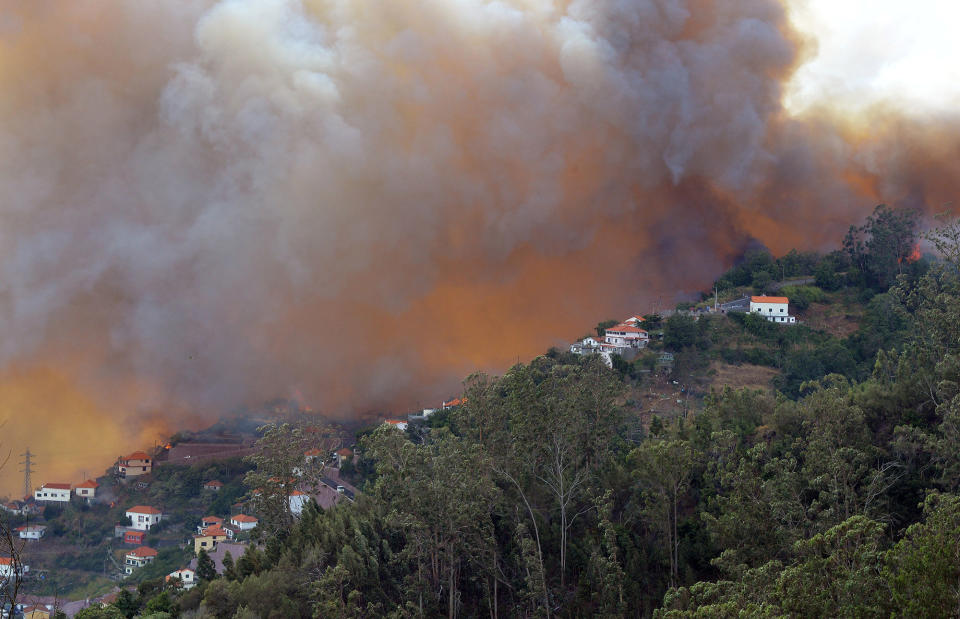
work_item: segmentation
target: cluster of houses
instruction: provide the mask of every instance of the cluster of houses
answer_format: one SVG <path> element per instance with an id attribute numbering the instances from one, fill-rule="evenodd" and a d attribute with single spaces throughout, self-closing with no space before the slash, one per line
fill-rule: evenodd
<path id="1" fill-rule="evenodd" d="M 570 352 L 581 355 L 598 354 L 602 356 L 607 365 L 612 367 L 612 355 L 617 354 L 628 360 L 634 357 L 637 351 L 646 348 L 649 343 L 649 333 L 641 327 L 644 320 L 641 316 L 634 315 L 614 326 L 606 329 L 603 335 L 587 337 L 570 345 Z M 786 324 L 796 324 L 796 317 L 789 314 L 789 297 L 771 296 L 752 296 L 724 304 L 720 310 L 724 313 L 731 312 L 748 312 L 762 316 L 770 322 Z M 714 307 L 711 311 L 719 309 Z"/>
<path id="2" fill-rule="evenodd" d="M 581 355 L 592 354 L 599 354 L 608 365 L 612 367 L 612 355 L 616 354 L 626 358 L 631 358 L 640 350 L 647 347 L 649 343 L 649 335 L 647 331 L 641 328 L 644 318 L 635 315 L 628 318 L 616 325 L 606 329 L 602 336 L 588 336 L 570 346 L 570 352 Z"/>
<path id="3" fill-rule="evenodd" d="M 193 535 L 194 551 L 197 555 L 202 550 L 212 551 L 220 542 L 236 539 L 241 533 L 253 530 L 260 523 L 256 517 L 241 513 L 230 517 L 228 522 L 216 516 L 207 516 L 203 518 L 197 528 L 197 533 Z"/>
<path id="4" fill-rule="evenodd" d="M 153 562 L 158 556 L 158 551 L 144 544 L 146 535 L 165 518 L 162 510 L 150 505 L 136 505 L 124 511 L 129 521 L 115 527 L 115 536 L 121 539 L 123 544 L 131 548 L 123 553 L 123 572 L 128 575 Z M 214 553 L 219 544 L 236 541 L 241 534 L 253 530 L 259 523 L 258 517 L 238 512 L 225 521 L 217 516 L 204 516 L 193 537 L 193 548 L 196 555 L 202 550 Z M 74 496 L 87 501 L 96 499 L 99 485 L 95 480 L 87 480 L 75 486 L 65 483 L 44 483 L 26 501 L 14 501 L 0 507 L 18 514 L 40 513 L 44 505 L 69 503 Z M 294 515 L 300 515 L 313 498 L 324 508 L 343 500 L 353 500 L 356 490 L 340 481 L 335 473 L 329 473 L 337 479 L 321 478 L 319 491 L 311 494 L 296 488 L 290 491 L 287 498 L 290 510 Z M 153 467 L 153 459 L 141 450 L 127 456 L 118 458 L 115 471 L 119 479 L 137 478 L 149 474 Z M 341 448 L 331 452 L 315 449 L 304 452 L 305 464 L 327 456 L 338 468 L 355 456 L 350 448 Z M 196 583 L 196 575 L 192 565 L 168 574 L 167 580 L 177 580 L 182 587 L 189 589 Z M 47 531 L 46 525 L 28 524 L 15 529 L 20 538 L 27 540 L 41 540 Z M 213 493 L 220 492 L 224 485 L 221 481 L 215 479 L 204 482 L 203 489 Z M 5 567 L 11 560 L 0 558 L 0 580 L 4 575 Z"/>
<path id="5" fill-rule="evenodd" d="M 7 511 L 17 515 L 28 515 L 39 513 L 41 505 L 69 503 L 74 496 L 81 499 L 91 502 L 96 499 L 99 486 L 98 482 L 92 479 L 88 479 L 74 486 L 68 483 L 52 482 L 45 483 L 35 490 L 32 499 L 28 498 L 22 501 L 12 501 L 0 506 Z M 148 474 L 152 471 L 153 461 L 149 455 L 142 451 L 136 451 L 128 456 L 119 458 L 116 465 L 117 475 L 122 479 L 133 478 Z"/>

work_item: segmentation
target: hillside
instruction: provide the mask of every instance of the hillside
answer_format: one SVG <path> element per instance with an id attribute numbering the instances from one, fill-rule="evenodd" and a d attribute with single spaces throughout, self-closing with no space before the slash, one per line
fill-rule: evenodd
<path id="1" fill-rule="evenodd" d="M 201 480 L 215 474 L 245 494 L 261 521 L 241 564 L 204 573 L 200 585 L 186 592 L 164 586 L 161 569 L 143 573 L 136 595 L 124 594 L 125 617 L 160 609 L 179 617 L 632 616 L 681 617 L 752 616 L 948 616 L 954 611 L 960 567 L 953 551 L 959 545 L 960 363 L 960 224 L 932 233 L 943 259 L 915 258 L 915 230 L 893 231 L 910 237 L 885 245 L 891 231 L 869 226 L 850 229 L 868 242 L 828 254 L 748 255 L 695 304 L 683 304 L 667 315 L 643 317 L 650 342 L 634 359 L 581 355 L 554 349 L 499 376 L 470 375 L 457 406 L 410 420 L 405 430 L 387 423 L 360 431 L 355 450 L 336 473 L 359 488 L 353 498 L 294 516 L 287 507 L 288 485 L 305 481 L 304 441 L 316 441 L 316 430 L 274 424 L 262 432 L 248 460 L 189 467 L 167 466 L 146 490 L 122 489 L 124 501 L 176 502 L 175 516 L 155 535 L 157 545 L 169 544 L 171 561 L 182 538 L 213 505 L 200 492 Z M 797 323 L 779 324 L 749 313 L 709 311 L 707 307 L 762 293 L 787 295 Z M 119 601 L 86 617 L 111 616 Z M 910 256 L 890 250 L 906 244 Z"/>

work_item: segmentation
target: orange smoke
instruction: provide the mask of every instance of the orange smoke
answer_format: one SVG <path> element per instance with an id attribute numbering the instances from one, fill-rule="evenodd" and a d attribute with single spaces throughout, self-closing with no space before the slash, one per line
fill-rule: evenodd
<path id="1" fill-rule="evenodd" d="M 41 369 L 58 378 L 65 400 L 82 402 L 71 415 L 47 413 L 67 426 L 111 425 L 108 458 L 157 418 L 175 427 L 282 394 L 330 416 L 440 402 L 470 370 L 496 370 L 581 335 L 600 319 L 623 316 L 708 283 L 756 238 L 776 252 L 829 247 L 878 202 L 936 209 L 957 193 L 957 118 L 915 118 L 903 110 L 879 107 L 853 120 L 826 106 L 793 118 L 782 106 L 784 83 L 812 49 L 792 29 L 776 0 L 697 0 L 622 2 L 436 0 L 386 4 L 372 0 L 187 1 L 79 0 L 63 6 L 40 2 L 16 2 L 0 23 L 0 275 L 0 368 L 24 401 L 44 399 L 44 384 L 19 378 Z M 37 430 L 25 416 L 10 414 L 19 443 Z"/>
<path id="2" fill-rule="evenodd" d="M 18 498 L 23 492 L 23 476 L 18 465 L 23 459 L 21 455 L 29 448 L 32 455 L 32 484 L 35 488 L 46 482 L 75 483 L 102 475 L 118 455 L 153 445 L 158 437 L 166 436 L 169 430 L 166 418 L 158 415 L 146 415 L 131 421 L 130 412 L 113 403 L 102 394 L 85 392 L 69 377 L 50 367 L 32 367 L 23 369 L 11 369 L 0 374 L 0 421 L 4 422 L 0 442 L 3 457 L 11 455 L 4 468 L 0 470 L 0 493 Z"/>

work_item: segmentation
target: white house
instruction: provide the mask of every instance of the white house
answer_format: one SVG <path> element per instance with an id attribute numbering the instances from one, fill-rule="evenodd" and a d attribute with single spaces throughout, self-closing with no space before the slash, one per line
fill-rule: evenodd
<path id="1" fill-rule="evenodd" d="M 150 528 L 160 522 L 162 518 L 162 512 L 158 509 L 148 506 L 134 506 L 126 511 L 126 515 L 131 518 L 132 528 L 140 530 L 150 530 Z"/>
<path id="2" fill-rule="evenodd" d="M 310 496 L 303 492 L 295 489 L 288 497 L 290 509 L 291 512 L 296 515 L 301 515 L 305 506 L 310 501 Z"/>
<path id="3" fill-rule="evenodd" d="M 157 551 L 146 546 L 142 546 L 127 553 L 125 557 L 125 574 L 132 574 L 134 570 L 150 563 L 157 557 Z"/>
<path id="4" fill-rule="evenodd" d="M 258 523 L 258 519 L 249 515 L 240 514 L 230 517 L 230 524 L 242 531 L 246 531 L 251 530 L 256 527 Z"/>
<path id="5" fill-rule="evenodd" d="M 74 491 L 77 497 L 85 498 L 88 500 L 95 498 L 97 489 L 99 485 L 95 480 L 87 480 L 75 486 Z"/>
<path id="6" fill-rule="evenodd" d="M 21 515 L 27 513 L 25 510 L 25 503 L 18 501 L 12 501 L 7 503 L 0 505 L 0 508 L 15 515 Z"/>
<path id="7" fill-rule="evenodd" d="M 71 495 L 71 485 L 62 483 L 46 483 L 36 490 L 34 497 L 35 501 L 69 503 Z"/>
<path id="8" fill-rule="evenodd" d="M 779 323 L 796 323 L 795 317 L 789 315 L 789 310 L 788 305 L 789 301 L 787 297 L 752 296 L 750 300 L 750 312 L 761 315 L 769 321 Z"/>
<path id="9" fill-rule="evenodd" d="M 622 323 L 605 330 L 605 343 L 620 347 L 644 348 L 649 341 L 649 334 L 644 330 L 631 324 Z"/>
<path id="10" fill-rule="evenodd" d="M 195 571 L 188 568 L 183 568 L 169 574 L 165 579 L 168 582 L 172 580 L 179 580 L 183 589 L 188 590 L 196 585 Z"/>
<path id="11" fill-rule="evenodd" d="M 18 534 L 20 539 L 35 540 L 41 539 L 44 535 L 47 528 L 45 525 L 25 525 L 14 529 Z"/>
<path id="12" fill-rule="evenodd" d="M 629 350 L 645 348 L 649 342 L 648 332 L 638 326 L 644 320 L 638 316 L 631 316 L 619 324 L 606 329 L 604 336 L 589 336 L 570 346 L 570 351 L 575 354 L 600 354 L 607 365 L 612 366 L 611 354 L 623 354 Z"/>
<path id="13" fill-rule="evenodd" d="M 0 557 L 0 579 L 10 579 L 14 574 L 14 561 L 9 557 Z M 20 576 L 29 571 L 29 566 L 21 564 L 18 571 Z"/>
<path id="14" fill-rule="evenodd" d="M 200 525 L 198 525 L 197 530 L 198 534 L 203 534 L 205 529 L 212 527 L 218 527 L 224 525 L 224 520 L 216 516 L 207 516 L 202 518 Z"/>
<path id="15" fill-rule="evenodd" d="M 403 431 L 407 430 L 408 424 L 406 421 L 398 420 L 385 420 L 384 423 L 391 426 Z"/>

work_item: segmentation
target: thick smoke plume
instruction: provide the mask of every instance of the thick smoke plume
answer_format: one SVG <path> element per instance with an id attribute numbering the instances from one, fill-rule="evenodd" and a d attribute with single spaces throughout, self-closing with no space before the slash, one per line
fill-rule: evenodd
<path id="1" fill-rule="evenodd" d="M 753 238 L 776 250 L 827 245 L 878 201 L 934 208 L 953 197 L 959 164 L 954 118 L 912 119 L 886 109 L 855 121 L 820 113 L 790 118 L 782 106 L 783 83 L 811 49 L 788 25 L 783 6 L 774 0 L 428 0 L 388 2 L 369 0 L 72 0 L 0 0 L 0 406 L 9 448 L 42 441 L 40 427 L 103 427 L 100 449 L 113 455 L 151 424 L 213 414 L 240 403 L 299 392 L 314 409 L 342 415 L 435 401 L 454 392 L 461 377 L 475 368 L 499 368 L 580 333 L 600 318 L 651 309 L 657 297 L 706 284 Z M 61 456 L 49 439 L 47 461 Z"/>

